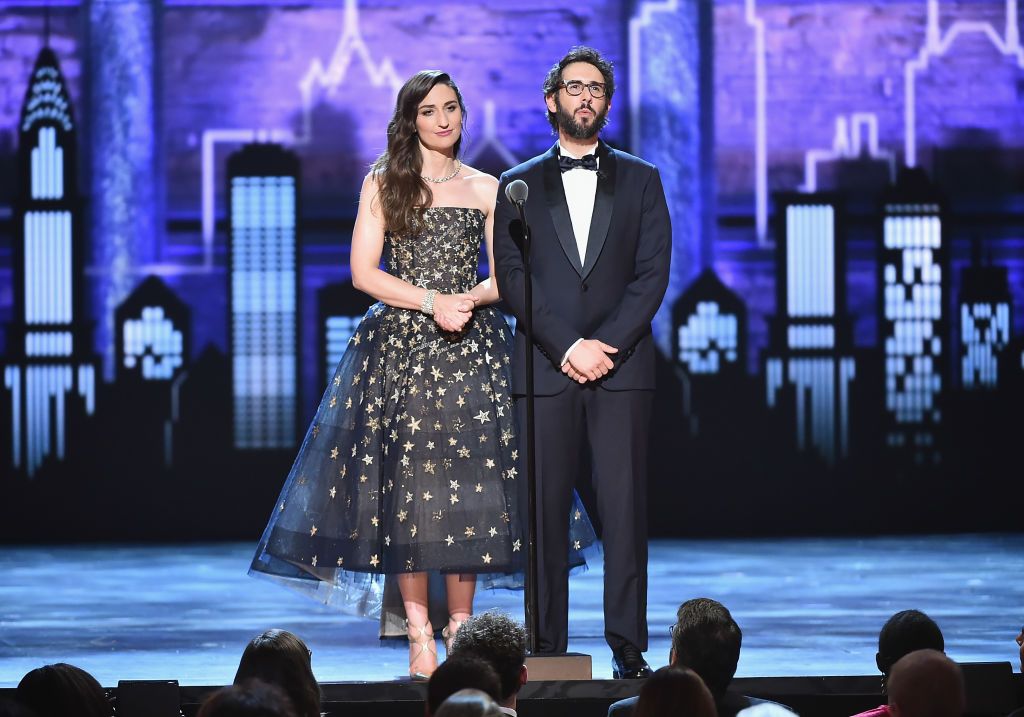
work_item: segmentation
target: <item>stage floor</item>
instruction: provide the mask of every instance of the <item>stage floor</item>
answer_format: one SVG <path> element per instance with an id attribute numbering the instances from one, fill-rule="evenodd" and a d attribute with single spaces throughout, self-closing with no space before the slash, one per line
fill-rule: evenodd
<path id="1" fill-rule="evenodd" d="M 669 629 L 680 601 L 699 596 L 715 597 L 729 607 L 745 634 L 738 676 L 873 675 L 878 628 L 891 613 L 907 608 L 920 608 L 935 618 L 944 632 L 948 654 L 957 661 L 1009 661 L 1019 670 L 1015 638 L 1024 619 L 1024 534 L 923 537 L 652 541 L 650 553 L 649 662 L 656 667 L 668 661 Z M 108 687 L 123 679 L 177 679 L 183 685 L 230 684 L 245 642 L 265 628 L 278 627 L 298 633 L 312 647 L 314 672 L 321 682 L 392 680 L 406 672 L 406 650 L 378 646 L 375 622 L 342 615 L 272 584 L 245 575 L 254 545 L 236 543 L 171 546 L 0 547 L 0 687 L 14 686 L 28 669 L 61 660 L 84 667 Z M 599 564 L 571 581 L 570 650 L 592 654 L 595 678 L 610 678 L 610 653 L 602 637 L 602 572 Z M 522 593 L 479 592 L 476 609 L 500 608 L 522 619 Z"/>

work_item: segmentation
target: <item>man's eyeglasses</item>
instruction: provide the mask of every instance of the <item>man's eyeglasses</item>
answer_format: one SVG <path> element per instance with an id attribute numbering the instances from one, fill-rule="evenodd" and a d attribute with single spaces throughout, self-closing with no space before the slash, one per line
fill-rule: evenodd
<path id="1" fill-rule="evenodd" d="M 560 82 L 560 87 L 564 88 L 567 93 L 572 96 L 579 96 L 586 87 L 592 98 L 602 98 L 605 94 L 605 84 L 596 82 L 586 83 L 579 81 Z"/>

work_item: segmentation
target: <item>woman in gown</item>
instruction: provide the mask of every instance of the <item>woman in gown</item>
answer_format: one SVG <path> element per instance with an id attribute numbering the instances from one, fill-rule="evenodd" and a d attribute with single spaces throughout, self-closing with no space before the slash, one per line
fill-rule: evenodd
<path id="1" fill-rule="evenodd" d="M 388 146 L 363 182 L 351 249 L 352 284 L 378 300 L 355 331 L 309 429 L 257 551 L 249 573 L 265 575 L 351 612 L 380 617 L 382 638 L 394 636 L 397 626 L 410 641 L 410 676 L 423 679 L 438 665 L 434 631 L 440 628 L 447 644 L 472 612 L 477 576 L 522 578 L 526 549 L 518 495 L 522 487 L 509 377 L 510 330 L 494 303 L 500 298 L 493 277 L 477 281 L 481 241 L 492 268 L 492 231 L 497 179 L 459 162 L 465 108 L 460 91 L 446 73 L 422 70 L 402 86 L 388 130 Z M 574 564 L 582 563 L 579 551 L 594 540 L 584 513 L 576 508 L 571 526 Z M 429 600 L 443 581 L 443 610 Z"/>

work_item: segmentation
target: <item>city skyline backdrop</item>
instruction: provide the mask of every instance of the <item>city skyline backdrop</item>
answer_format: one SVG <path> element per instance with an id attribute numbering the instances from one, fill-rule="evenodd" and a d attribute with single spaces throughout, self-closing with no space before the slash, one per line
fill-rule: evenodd
<path id="1" fill-rule="evenodd" d="M 674 222 L 673 274 L 655 329 L 668 373 L 655 444 L 682 439 L 692 454 L 674 459 L 655 451 L 654 481 L 695 470 L 701 482 L 722 471 L 741 483 L 758 475 L 855 475 L 873 466 L 896 478 L 921 472 L 942 477 L 1013 454 L 1008 444 L 970 445 L 969 416 L 1008 419 L 1021 398 L 1024 252 L 1021 97 L 1023 58 L 1016 1 L 978 3 L 765 1 L 596 3 L 588 7 L 504 9 L 497 4 L 401 5 L 374 2 L 205 4 L 168 1 L 158 4 L 0 2 L 8 32 L 0 49 L 0 170 L 0 262 L 3 464 L 19 479 L 80 468 L 120 474 L 98 455 L 78 464 L 83 428 L 111 438 L 128 414 L 136 414 L 156 470 L 173 471 L 195 430 L 184 417 L 190 381 L 231 378 L 224 402 L 224 454 L 293 450 L 322 390 L 325 373 L 369 300 L 350 289 L 345 263 L 358 183 L 380 146 L 396 88 L 415 68 L 446 65 L 462 85 L 469 108 L 468 160 L 495 174 L 552 143 L 537 90 L 547 66 L 573 44 L 596 44 L 617 64 L 618 82 L 607 140 L 657 163 L 663 174 Z M 721 452 L 738 439 L 728 429 L 727 411 L 761 436 L 748 442 L 751 465 L 721 467 Z M 427 31 L 453 40 L 439 55 L 421 46 L 398 61 L 393 37 Z M 483 49 L 516 29 L 534 28 L 501 57 Z M 784 443 L 759 453 L 769 432 Z M 258 475 L 269 491 L 284 475 Z"/>

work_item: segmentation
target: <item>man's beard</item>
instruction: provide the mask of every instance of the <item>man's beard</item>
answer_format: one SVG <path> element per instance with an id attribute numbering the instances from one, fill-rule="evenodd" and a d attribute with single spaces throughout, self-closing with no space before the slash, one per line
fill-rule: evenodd
<path id="1" fill-rule="evenodd" d="M 578 121 L 573 114 L 564 109 L 556 94 L 555 102 L 556 106 L 556 119 L 559 129 L 567 135 L 577 140 L 589 140 L 594 138 L 607 123 L 608 106 L 600 113 L 594 113 L 591 124 L 585 125 Z"/>

